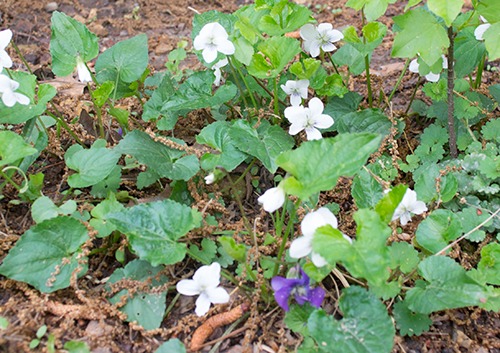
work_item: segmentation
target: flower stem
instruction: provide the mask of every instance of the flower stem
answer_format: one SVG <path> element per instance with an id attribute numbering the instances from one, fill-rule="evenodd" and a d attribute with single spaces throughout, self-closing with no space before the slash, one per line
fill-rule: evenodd
<path id="1" fill-rule="evenodd" d="M 64 129 L 70 134 L 77 143 L 83 146 L 85 146 L 85 145 L 79 138 L 71 129 L 69 125 L 65 122 L 63 118 L 58 115 L 53 113 L 47 112 L 49 116 L 50 116 L 59 122 Z M 57 111 L 58 111 L 53 102 L 51 101 L 50 103 L 53 108 Z"/>
<path id="2" fill-rule="evenodd" d="M 389 104 L 391 101 L 397 89 L 401 83 L 404 76 L 409 65 L 410 61 L 410 59 L 407 59 L 405 63 L 404 67 L 393 89 L 387 100 L 387 104 Z"/>
<path id="3" fill-rule="evenodd" d="M 233 63 L 232 59 L 228 57 L 228 61 L 231 67 L 232 72 L 235 77 L 235 81 L 237 81 L 236 78 L 236 71 L 237 71 L 249 95 L 253 105 L 255 109 L 258 109 L 258 106 L 255 100 L 255 98 L 252 92 L 249 87 L 248 83 L 245 78 L 240 69 L 236 67 Z M 237 84 L 239 88 L 246 106 L 248 106 L 245 99 L 244 93 L 240 85 Z"/>
<path id="4" fill-rule="evenodd" d="M 277 76 L 274 80 L 274 94 L 273 98 L 274 106 L 274 114 L 278 116 L 279 114 L 279 109 L 278 90 L 278 78 Z"/>
<path id="5" fill-rule="evenodd" d="M 292 211 L 290 214 L 289 221 L 283 235 L 279 250 L 278 249 L 277 262 L 274 268 L 273 272 L 273 276 L 277 275 L 279 271 L 279 267 L 285 248 L 287 242 L 290 234 L 291 229 L 292 229 L 295 222 L 295 218 L 297 209 L 300 203 L 300 198 L 294 204 Z M 284 216 L 286 212 L 287 200 L 286 198 L 283 206 L 283 210 L 281 215 L 282 217 L 278 223 L 280 224 L 275 224 L 277 234 L 278 236 L 278 228 L 281 234 L 282 226 L 284 222 Z"/>
<path id="6" fill-rule="evenodd" d="M 448 88 L 447 86 L 448 106 L 448 124 L 449 142 L 450 154 L 452 158 L 457 158 L 458 154 L 457 145 L 457 139 L 455 131 L 454 102 L 454 95 L 453 91 L 454 87 L 454 37 L 453 28 L 451 25 L 448 29 L 448 36 L 450 41 L 450 45 L 448 49 L 448 75 L 447 79 Z"/>
<path id="7" fill-rule="evenodd" d="M 473 86 L 477 90 L 480 86 L 482 79 L 482 75 L 484 68 L 486 57 L 486 52 L 485 52 L 482 57 L 478 65 L 476 79 Z"/>
<path id="8" fill-rule="evenodd" d="M 20 50 L 14 41 L 11 41 L 11 43 L 14 49 L 23 63 L 26 67 L 29 73 L 32 74 L 34 74 L 33 73 L 28 63 L 24 57 Z"/>
<path id="9" fill-rule="evenodd" d="M 340 73 L 333 59 L 332 53 L 328 52 L 329 57 L 335 71 L 340 77 L 343 85 L 346 87 L 347 87 L 347 83 L 344 80 L 344 79 Z"/>

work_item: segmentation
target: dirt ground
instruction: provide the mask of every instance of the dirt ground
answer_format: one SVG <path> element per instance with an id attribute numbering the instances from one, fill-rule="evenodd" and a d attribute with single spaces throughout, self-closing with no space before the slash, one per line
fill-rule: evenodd
<path id="1" fill-rule="evenodd" d="M 187 344 L 193 331 L 205 320 L 193 314 L 193 298 L 181 297 L 164 320 L 160 329 L 149 331 L 123 321 L 123 315 L 104 298 L 104 281 L 120 264 L 114 261 L 113 251 L 93 256 L 89 265 L 88 274 L 72 287 L 49 295 L 40 293 L 27 285 L 0 277 L 0 315 L 9 318 L 9 328 L 0 332 L 0 352 L 46 351 L 45 338 L 39 348 L 30 350 L 28 346 L 40 326 L 47 325 L 49 333 L 55 335 L 55 343 L 58 351 L 67 340 L 86 340 L 94 353 L 123 352 L 153 352 L 164 341 L 175 336 Z M 14 33 L 14 40 L 31 66 L 42 80 L 55 81 L 50 71 L 50 12 L 57 9 L 85 23 L 98 37 L 101 51 L 122 40 L 140 33 L 147 33 L 151 68 L 158 71 L 163 69 L 168 54 L 182 40 L 190 41 L 190 28 L 195 11 L 202 12 L 212 10 L 232 12 L 246 0 L 185 0 L 169 1 L 147 0 L 101 0 L 61 1 L 1 0 L 0 5 L 0 29 L 10 28 Z M 500 353 L 500 314 L 475 309 L 460 309 L 432 314 L 433 324 L 430 331 L 418 337 L 397 337 L 394 352 L 457 352 Z M 249 315 L 226 339 L 217 341 L 221 344 L 214 352 L 291 352 L 301 341 L 284 326 L 281 310 L 271 310 L 257 302 L 258 290 Z M 33 224 L 28 205 L 8 203 L 16 198 L 15 190 L 5 189 L 6 198 L 0 202 L 0 260 L 4 257 L 22 233 Z M 43 161 L 33 172 L 43 171 L 45 176 L 44 194 L 55 200 L 61 200 L 61 191 L 65 188 L 63 153 L 71 141 L 63 136 L 57 141 L 52 141 L 48 152 L 41 157 Z M 372 62 L 375 92 L 381 89 L 388 95 L 403 67 L 403 61 L 389 58 L 391 34 L 375 53 Z M 318 22 L 333 22 L 335 29 L 350 25 L 361 28 L 361 18 L 357 13 L 344 7 L 344 1 L 302 0 L 298 2 L 310 5 Z M 88 95 L 78 83 L 59 82 L 59 93 L 54 101 L 69 123 L 79 117 Z M 407 75 L 394 99 L 394 114 L 402 112 L 416 82 L 415 76 Z M 350 180 L 344 180 L 328 197 L 339 204 L 347 215 L 353 212 L 349 190 Z M 220 224 L 224 224 L 225 230 L 242 229 L 243 224 L 234 203 L 229 203 Z M 178 279 L 190 276 L 197 264 L 191 262 L 167 268 L 172 287 Z M 195 115 L 181 124 L 175 134 L 192 140 L 192 127 L 197 129 Z M 260 215 L 265 219 L 253 195 L 245 200 L 244 206 L 250 218 Z M 391 28 L 391 16 L 401 13 L 404 4 L 390 6 L 382 21 Z M 145 199 L 157 196 L 158 190 L 151 189 L 146 191 L 128 190 L 135 197 Z M 362 77 L 354 81 L 352 89 L 364 94 L 365 84 Z M 195 57 L 191 55 L 183 65 L 192 68 L 200 67 Z M 195 195 L 199 204 L 208 204 L 208 195 Z M 217 329 L 210 339 L 215 340 L 223 335 L 223 329 Z M 176 296 L 175 290 L 169 290 L 167 304 Z M 230 306 L 234 306 L 246 300 L 235 295 L 236 299 Z M 422 128 L 409 125 L 409 130 L 418 133 Z M 19 68 L 24 69 L 20 61 L 15 60 Z"/>

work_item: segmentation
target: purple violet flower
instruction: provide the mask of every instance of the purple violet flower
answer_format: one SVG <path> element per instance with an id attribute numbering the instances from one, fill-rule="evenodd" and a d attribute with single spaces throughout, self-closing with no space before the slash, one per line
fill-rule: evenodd
<path id="1" fill-rule="evenodd" d="M 291 269 L 289 273 L 292 273 L 292 278 L 286 278 L 279 276 L 275 276 L 271 281 L 271 285 L 275 293 L 274 292 L 275 299 L 279 306 L 283 308 L 286 312 L 290 309 L 288 304 L 290 296 L 294 296 L 296 301 L 299 305 L 303 305 L 305 302 L 309 302 L 316 307 L 320 307 L 325 295 L 324 289 L 320 287 L 312 288 L 310 286 L 310 279 L 304 271 L 300 267 L 298 274 L 296 269 Z"/>

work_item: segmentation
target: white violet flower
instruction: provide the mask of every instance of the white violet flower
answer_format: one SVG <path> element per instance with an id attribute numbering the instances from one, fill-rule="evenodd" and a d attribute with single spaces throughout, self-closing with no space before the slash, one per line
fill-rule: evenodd
<path id="1" fill-rule="evenodd" d="M 92 77 L 90 72 L 85 64 L 83 60 L 79 55 L 77 58 L 77 71 L 80 82 L 84 83 L 91 82 L 92 82 Z"/>
<path id="2" fill-rule="evenodd" d="M 303 99 L 307 99 L 308 94 L 309 80 L 305 79 L 297 81 L 292 80 L 288 80 L 285 85 L 281 85 L 282 90 L 288 95 L 290 96 L 290 101 L 292 106 L 297 106 L 301 104 Z"/>
<path id="3" fill-rule="evenodd" d="M 194 40 L 193 45 L 196 50 L 202 50 L 203 59 L 208 63 L 213 62 L 217 57 L 217 53 L 220 52 L 226 55 L 231 55 L 235 53 L 235 48 L 232 42 L 228 40 L 228 35 L 223 26 L 216 22 L 205 24 Z"/>
<path id="4" fill-rule="evenodd" d="M 301 229 L 303 236 L 296 238 L 291 244 L 289 253 L 292 258 L 300 258 L 305 257 L 311 254 L 311 260 L 316 267 L 321 267 L 326 265 L 327 261 L 320 255 L 314 252 L 313 253 L 312 244 L 313 236 L 318 228 L 327 225 L 337 228 L 338 224 L 337 219 L 333 213 L 328 209 L 324 207 L 322 207 L 317 210 L 309 213 L 305 216 L 301 223 Z M 352 239 L 343 233 L 344 238 L 352 244 Z"/>
<path id="5" fill-rule="evenodd" d="M 480 41 L 484 40 L 484 33 L 490 28 L 491 24 L 482 16 L 480 16 L 480 18 L 484 23 L 480 25 L 475 29 L 474 33 L 476 40 Z"/>
<path id="6" fill-rule="evenodd" d="M 205 176 L 204 180 L 205 178 L 205 183 L 208 185 L 212 184 L 213 182 L 214 184 L 215 178 L 215 174 L 213 173 L 211 173 L 206 176 Z"/>
<path id="7" fill-rule="evenodd" d="M 218 304 L 227 303 L 229 300 L 229 295 L 225 289 L 219 286 L 220 280 L 220 272 L 221 268 L 219 263 L 215 262 L 210 265 L 203 266 L 198 269 L 193 276 L 193 279 L 185 279 L 178 282 L 176 288 L 179 293 L 188 296 L 200 295 L 196 301 L 196 306 L 195 313 L 199 316 L 205 315 L 208 311 L 211 304 Z"/>
<path id="8" fill-rule="evenodd" d="M 284 203 L 286 194 L 282 187 L 278 186 L 267 190 L 264 194 L 259 197 L 258 200 L 259 204 L 262 204 L 265 211 L 271 213 L 275 211 L 281 207 Z"/>
<path id="9" fill-rule="evenodd" d="M 221 68 L 227 65 L 229 63 L 228 62 L 227 58 L 224 58 L 212 66 L 212 68 L 214 71 L 215 78 L 214 83 L 215 86 L 219 86 L 221 82 Z"/>
<path id="10" fill-rule="evenodd" d="M 12 38 L 13 32 L 9 29 L 5 29 L 7 30 L 0 31 L 0 72 L 2 71 L 4 67 L 8 68 L 12 67 L 13 64 L 12 60 L 9 55 L 6 51 L 5 49 L 9 44 Z"/>
<path id="11" fill-rule="evenodd" d="M 405 193 L 402 200 L 396 209 L 392 218 L 392 221 L 399 219 L 402 226 L 405 226 L 411 219 L 412 214 L 421 214 L 427 210 L 425 203 L 421 201 L 417 201 L 417 193 L 409 188 L 408 188 Z"/>
<path id="12" fill-rule="evenodd" d="M 334 122 L 333 118 L 323 113 L 324 106 L 322 102 L 319 98 L 315 97 L 309 101 L 308 108 L 305 108 L 303 105 L 287 107 L 284 112 L 286 118 L 290 121 L 291 125 L 289 129 L 289 135 L 295 135 L 304 129 L 308 140 L 322 139 L 321 132 L 316 128 L 320 128 L 322 129 L 330 127 Z"/>
<path id="13" fill-rule="evenodd" d="M 435 73 L 431 72 L 424 76 L 429 82 L 435 82 L 439 81 L 440 75 L 440 73 Z M 419 73 L 419 68 L 418 59 L 415 59 L 410 62 L 409 69 L 409 71 L 415 73 Z M 442 68 L 444 69 L 448 69 L 448 64 L 446 56 L 442 55 Z"/>
<path id="14" fill-rule="evenodd" d="M 344 38 L 343 34 L 339 31 L 334 29 L 332 25 L 328 23 L 320 23 L 317 27 L 312 24 L 307 24 L 301 27 L 300 34 L 303 40 L 304 40 L 303 45 L 304 50 L 309 53 L 313 57 L 319 56 L 321 48 L 325 52 L 331 52 L 338 48 L 332 43 L 338 41 Z"/>
<path id="15" fill-rule="evenodd" d="M 14 92 L 19 88 L 19 83 L 11 79 L 6 75 L 0 74 L 0 87 L 1 99 L 5 106 L 10 107 L 15 106 L 16 102 L 23 105 L 28 105 L 30 102 L 30 98 L 23 94 Z"/>

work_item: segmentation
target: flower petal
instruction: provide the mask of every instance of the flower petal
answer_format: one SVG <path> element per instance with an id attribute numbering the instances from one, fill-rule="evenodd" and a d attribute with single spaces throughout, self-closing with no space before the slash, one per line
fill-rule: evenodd
<path id="1" fill-rule="evenodd" d="M 300 36 L 306 41 L 314 41 L 318 35 L 318 31 L 317 30 L 313 24 L 306 24 L 302 26 L 300 30 Z"/>
<path id="2" fill-rule="evenodd" d="M 311 115 L 314 116 L 322 114 L 324 109 L 324 105 L 322 101 L 319 98 L 315 97 L 311 99 L 308 104 L 308 107 L 310 110 Z"/>
<path id="3" fill-rule="evenodd" d="M 321 46 L 321 49 L 325 52 L 331 52 L 337 49 L 337 47 L 333 44 L 329 42 L 325 43 L 324 42 Z"/>
<path id="4" fill-rule="evenodd" d="M 12 67 L 13 63 L 12 60 L 8 54 L 5 50 L 0 50 L 0 72 L 3 67 L 9 68 Z"/>
<path id="5" fill-rule="evenodd" d="M 9 107 L 13 107 L 17 101 L 15 96 L 14 95 L 13 91 L 5 91 L 7 92 L 3 92 L 1 98 L 5 106 Z"/>
<path id="6" fill-rule="evenodd" d="M 338 222 L 336 217 L 330 210 L 325 207 L 322 207 L 317 210 L 309 213 L 305 216 L 301 223 L 301 230 L 304 235 L 312 237 L 314 234 L 317 228 L 329 224 L 334 228 L 338 228 Z"/>
<path id="7" fill-rule="evenodd" d="M 333 28 L 332 24 L 328 23 L 322 23 L 317 26 L 317 31 L 320 33 L 326 33 L 332 30 Z"/>
<path id="8" fill-rule="evenodd" d="M 26 105 L 30 104 L 30 99 L 26 95 L 19 93 L 14 93 L 14 95 L 16 99 L 17 102 L 22 105 Z"/>
<path id="9" fill-rule="evenodd" d="M 6 48 L 9 44 L 12 38 L 13 34 L 11 30 L 9 29 L 4 30 L 0 31 L 0 50 L 2 50 Z"/>
<path id="10" fill-rule="evenodd" d="M 176 286 L 177 291 L 182 294 L 188 296 L 192 296 L 200 294 L 200 288 L 196 281 L 195 281 L 191 279 L 186 279 L 179 281 Z"/>
<path id="11" fill-rule="evenodd" d="M 202 266 L 197 270 L 193 276 L 193 280 L 197 283 L 200 288 L 214 288 L 218 286 L 220 282 L 220 270 L 221 268 L 219 263 L 215 262 L 208 266 Z"/>
<path id="12" fill-rule="evenodd" d="M 205 315 L 208 311 L 210 307 L 211 303 L 208 297 L 205 293 L 201 293 L 199 297 L 197 298 L 196 303 L 195 313 L 199 316 L 201 316 Z"/>
<path id="13" fill-rule="evenodd" d="M 320 255 L 314 252 L 312 252 L 311 255 L 311 259 L 314 265 L 319 268 L 320 267 L 322 267 L 328 264 L 328 262 Z"/>
<path id="14" fill-rule="evenodd" d="M 312 140 L 317 140 L 322 139 L 322 136 L 320 131 L 313 127 L 309 127 L 305 129 L 307 140 L 311 141 Z"/>
<path id="15" fill-rule="evenodd" d="M 435 82 L 439 81 L 440 75 L 439 73 L 437 74 L 430 72 L 432 73 L 428 73 L 430 74 L 425 75 L 426 80 L 430 82 Z"/>
<path id="16" fill-rule="evenodd" d="M 290 102 L 292 105 L 293 106 L 299 106 L 302 102 L 302 98 L 300 94 L 294 93 L 290 95 Z"/>
<path id="17" fill-rule="evenodd" d="M 202 52 L 203 60 L 204 58 L 205 62 L 210 63 L 217 59 L 217 49 L 213 46 L 205 46 L 205 47 Z"/>
<path id="18" fill-rule="evenodd" d="M 288 303 L 292 288 L 287 286 L 286 286 L 277 291 L 275 291 L 274 296 L 276 301 L 280 307 L 286 311 L 290 310 L 289 309 L 289 305 Z"/>
<path id="19" fill-rule="evenodd" d="M 320 128 L 323 129 L 328 128 L 333 125 L 334 121 L 332 117 L 328 115 L 324 114 L 320 114 L 320 115 L 314 117 L 314 124 L 313 124 L 316 128 Z"/>
<path id="20" fill-rule="evenodd" d="M 480 25 L 475 29 L 474 34 L 475 37 L 478 41 L 482 41 L 484 38 L 484 33 L 490 28 L 491 24 L 487 23 L 485 23 Z"/>
<path id="21" fill-rule="evenodd" d="M 216 287 L 218 288 L 209 288 L 204 292 L 207 296 L 211 303 L 217 304 L 221 304 L 226 303 L 229 301 L 230 297 L 226 290 L 225 289 L 221 287 Z"/>
<path id="22" fill-rule="evenodd" d="M 409 67 L 409 71 L 415 73 L 419 73 L 419 68 L 418 59 L 413 59 L 410 63 Z"/>
<path id="23" fill-rule="evenodd" d="M 295 258 L 300 258 L 308 256 L 311 253 L 312 249 L 312 236 L 307 236 L 305 235 L 297 238 L 291 243 L 289 251 L 290 257 Z"/>
<path id="24" fill-rule="evenodd" d="M 271 213 L 282 207 L 285 200 L 286 195 L 284 190 L 278 186 L 267 190 L 265 193 L 258 198 L 258 202 L 263 205 L 264 211 Z"/>
<path id="25" fill-rule="evenodd" d="M 220 41 L 216 41 L 217 45 L 217 50 L 222 53 L 226 55 L 230 55 L 234 54 L 235 50 L 235 48 L 234 44 L 230 41 L 226 39 L 227 40 Z"/>
<path id="26" fill-rule="evenodd" d="M 325 292 L 323 288 L 319 287 L 310 290 L 308 294 L 308 298 L 311 305 L 316 307 L 320 307 L 323 300 L 325 296 Z"/>

